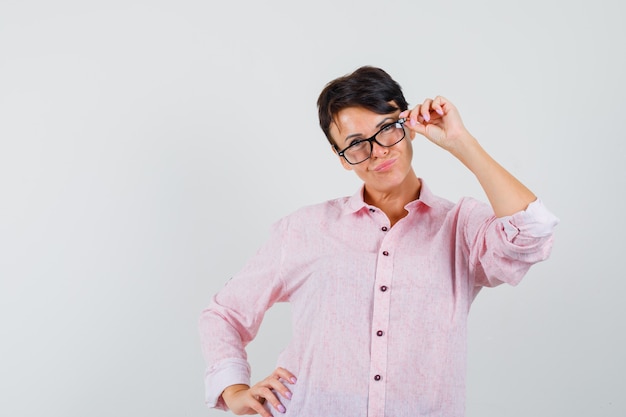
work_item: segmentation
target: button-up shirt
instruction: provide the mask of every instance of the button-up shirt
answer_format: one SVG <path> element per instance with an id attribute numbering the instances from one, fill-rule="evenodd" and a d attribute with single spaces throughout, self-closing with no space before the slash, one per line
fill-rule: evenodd
<path id="1" fill-rule="evenodd" d="M 292 320 L 292 339 L 277 359 L 277 364 L 298 376 L 297 384 L 286 384 L 293 394 L 291 400 L 278 396 L 286 408 L 285 416 L 311 417 L 316 416 L 377 417 L 463 416 L 465 407 L 467 321 L 470 305 L 481 288 L 505 283 L 517 285 L 531 265 L 548 257 L 551 248 L 553 228 L 559 222 L 538 199 L 526 209 L 511 216 L 496 218 L 490 206 L 471 198 L 463 198 L 456 204 L 433 195 L 422 180 L 420 198 L 404 206 L 408 214 L 393 226 L 381 210 L 364 202 L 362 190 L 354 195 L 303 208 L 276 223 L 267 242 L 215 296 L 199 320 L 203 354 L 208 364 L 205 381 L 207 406 L 226 409 L 221 394 L 226 387 L 235 384 L 250 384 L 250 370 L 244 347 L 255 337 L 265 312 L 276 302 L 291 302 Z"/>

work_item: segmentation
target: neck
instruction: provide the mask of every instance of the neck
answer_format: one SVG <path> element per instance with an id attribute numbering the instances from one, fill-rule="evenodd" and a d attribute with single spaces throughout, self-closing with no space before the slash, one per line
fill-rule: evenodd
<path id="1" fill-rule="evenodd" d="M 388 217 L 392 226 L 408 214 L 404 207 L 409 203 L 419 198 L 421 187 L 421 182 L 412 171 L 402 183 L 395 187 L 390 189 L 380 190 L 374 189 L 366 184 L 364 191 L 364 201 L 368 204 L 375 206 L 382 210 Z"/>

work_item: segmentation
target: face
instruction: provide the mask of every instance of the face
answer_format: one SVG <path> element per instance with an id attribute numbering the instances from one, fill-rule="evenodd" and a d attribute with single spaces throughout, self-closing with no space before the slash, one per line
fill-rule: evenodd
<path id="1" fill-rule="evenodd" d="M 412 148 L 412 140 L 415 134 L 405 127 L 406 133 L 405 138 L 397 144 L 390 147 L 383 147 L 374 142 L 370 158 L 356 165 L 350 165 L 344 158 L 338 157 L 345 169 L 352 170 L 364 181 L 366 188 L 372 191 L 388 192 L 392 191 L 406 182 L 409 176 L 414 176 L 411 163 L 413 153 Z M 342 110 L 337 114 L 330 128 L 331 135 L 339 150 L 343 150 L 356 140 L 361 140 L 369 138 L 377 132 L 385 125 L 397 121 L 400 111 L 383 115 L 378 114 L 361 107 L 351 107 Z"/>

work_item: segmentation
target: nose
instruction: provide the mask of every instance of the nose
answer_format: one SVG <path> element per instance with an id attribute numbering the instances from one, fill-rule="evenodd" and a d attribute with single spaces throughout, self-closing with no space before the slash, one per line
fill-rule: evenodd
<path id="1" fill-rule="evenodd" d="M 371 141 L 372 150 L 372 154 L 371 152 L 372 157 L 374 157 L 378 158 L 383 157 L 388 154 L 389 150 L 389 148 L 382 146 L 375 141 Z"/>

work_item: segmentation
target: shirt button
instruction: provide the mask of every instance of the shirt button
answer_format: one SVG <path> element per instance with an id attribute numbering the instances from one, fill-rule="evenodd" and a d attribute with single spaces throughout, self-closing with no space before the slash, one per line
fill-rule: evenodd
<path id="1" fill-rule="evenodd" d="M 373 213 L 375 212 L 375 209 L 371 208 L 368 210 Z"/>
<path id="2" fill-rule="evenodd" d="M 384 251 L 381 253 L 385 256 L 388 256 L 389 254 L 389 252 L 388 251 Z"/>
<path id="3" fill-rule="evenodd" d="M 374 378 L 376 381 L 380 381 L 382 377 L 379 375 L 375 375 Z"/>
<path id="4" fill-rule="evenodd" d="M 388 287 L 383 285 L 383 286 L 380 287 L 380 290 L 383 292 L 387 291 Z"/>
<path id="5" fill-rule="evenodd" d="M 378 330 L 376 334 L 380 337 L 381 336 L 383 336 L 384 332 L 382 330 Z"/>
<path id="6" fill-rule="evenodd" d="M 389 229 L 385 226 L 384 226 L 380 229 L 385 232 Z"/>

